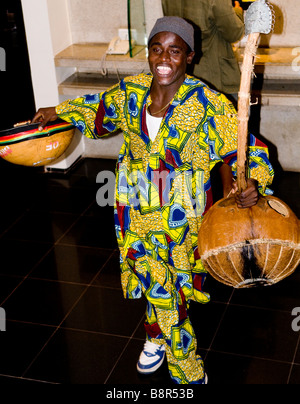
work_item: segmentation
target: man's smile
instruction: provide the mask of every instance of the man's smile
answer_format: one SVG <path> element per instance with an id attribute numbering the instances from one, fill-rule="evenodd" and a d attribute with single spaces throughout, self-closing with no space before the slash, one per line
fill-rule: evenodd
<path id="1" fill-rule="evenodd" d="M 160 65 L 156 67 L 156 72 L 157 70 L 158 75 L 166 77 L 170 75 L 172 72 L 172 71 L 171 67 L 164 65 Z"/>

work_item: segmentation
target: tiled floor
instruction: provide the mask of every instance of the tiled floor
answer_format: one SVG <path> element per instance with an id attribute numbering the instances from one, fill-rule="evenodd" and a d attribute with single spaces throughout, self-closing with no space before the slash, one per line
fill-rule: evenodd
<path id="1" fill-rule="evenodd" d="M 95 198 L 100 185 L 96 183 L 96 176 L 102 169 L 114 171 L 115 161 L 88 159 L 81 162 L 66 176 L 55 174 L 43 174 L 37 170 L 18 167 L 0 161 L 1 185 L 0 255 L 0 306 L 6 310 L 6 331 L 0 332 L 0 384 L 6 383 L 113 384 L 170 384 L 166 364 L 153 377 L 141 377 L 136 373 L 135 364 L 144 342 L 143 324 L 145 301 L 124 301 L 120 287 L 118 257 L 113 224 L 113 207 L 98 207 Z M 205 289 L 211 293 L 212 301 L 207 305 L 192 304 L 190 313 L 198 339 L 198 349 L 205 362 L 210 384 L 300 384 L 300 332 L 292 331 L 292 310 L 300 305 L 300 271 L 278 285 L 268 288 L 237 291 L 208 279 Z M 300 173 L 281 173 L 275 184 L 276 194 L 288 203 L 299 217 L 300 211 Z"/>

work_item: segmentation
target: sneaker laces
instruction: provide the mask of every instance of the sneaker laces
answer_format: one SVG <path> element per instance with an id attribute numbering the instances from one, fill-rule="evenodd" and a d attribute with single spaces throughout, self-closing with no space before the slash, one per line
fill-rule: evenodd
<path id="1" fill-rule="evenodd" d="M 163 345 L 159 345 L 151 342 L 150 341 L 146 341 L 146 344 L 145 342 L 143 351 L 146 355 L 148 355 L 146 354 L 155 355 L 158 350 L 164 350 L 164 349 Z"/>

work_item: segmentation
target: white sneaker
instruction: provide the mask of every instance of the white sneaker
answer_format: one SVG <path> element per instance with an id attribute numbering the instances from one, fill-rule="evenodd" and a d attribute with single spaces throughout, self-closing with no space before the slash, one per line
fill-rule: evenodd
<path id="1" fill-rule="evenodd" d="M 155 372 L 162 364 L 164 360 L 165 356 L 165 349 L 164 345 L 160 345 L 146 341 L 144 348 L 139 358 L 137 365 L 137 369 L 139 373 L 146 374 L 150 374 Z"/>

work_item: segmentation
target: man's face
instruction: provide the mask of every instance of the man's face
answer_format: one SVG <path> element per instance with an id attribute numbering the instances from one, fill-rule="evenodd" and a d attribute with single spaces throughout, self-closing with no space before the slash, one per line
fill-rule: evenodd
<path id="1" fill-rule="evenodd" d="M 183 82 L 185 78 L 186 70 L 188 64 L 191 64 L 194 56 L 194 52 L 189 52 L 188 46 L 181 37 L 176 34 L 169 32 L 161 32 L 154 36 L 151 41 L 149 47 L 149 61 L 150 69 L 154 77 L 154 79 L 160 86 L 171 86 L 175 85 L 179 87 Z"/>

